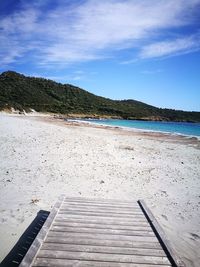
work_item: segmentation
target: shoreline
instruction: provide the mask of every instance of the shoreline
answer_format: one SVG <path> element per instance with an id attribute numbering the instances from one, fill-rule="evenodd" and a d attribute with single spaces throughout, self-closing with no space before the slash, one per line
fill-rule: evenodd
<path id="1" fill-rule="evenodd" d="M 176 134 L 164 132 L 156 131 L 150 131 L 141 129 L 115 126 L 104 125 L 86 122 L 79 120 L 68 120 L 61 118 L 48 117 L 48 116 L 44 117 L 40 116 L 42 117 L 35 117 L 42 121 L 47 122 L 54 123 L 57 125 L 65 126 L 80 127 L 85 127 L 98 129 L 102 129 L 109 130 L 114 132 L 118 132 L 122 134 L 133 136 L 140 136 L 152 139 L 155 139 L 168 142 L 177 142 L 190 145 L 190 144 L 196 146 L 197 149 L 200 149 L 200 137 L 180 134 Z"/>
<path id="2" fill-rule="evenodd" d="M 129 127 L 114 125 L 109 125 L 102 123 L 103 124 L 93 122 L 93 120 L 97 120 L 101 121 L 101 118 L 90 118 L 92 119 L 84 118 L 79 118 L 78 116 L 73 118 L 70 115 L 68 119 L 68 117 L 61 114 L 52 113 L 32 112 L 22 114 L 5 111 L 0 111 L 0 115 L 4 115 L 22 117 L 32 117 L 39 118 L 37 117 L 44 118 L 52 118 L 56 120 L 61 120 L 74 123 L 78 122 L 78 123 L 82 124 L 86 124 L 105 127 L 115 128 L 119 128 L 123 130 L 130 131 L 140 132 L 145 133 L 157 133 L 161 134 L 166 135 L 180 136 L 188 138 L 195 138 L 199 140 L 200 140 L 200 135 L 187 134 L 176 132 L 161 131 L 157 130 L 152 130 L 140 128 Z M 177 121 L 171 121 L 143 120 L 135 119 L 135 121 L 147 122 L 151 122 L 176 123 L 188 123 L 199 124 L 199 122 L 195 122 Z M 110 118 L 102 118 L 105 119 L 109 119 L 116 120 L 117 119 Z M 125 119 L 120 119 L 118 117 L 117 120 L 123 120 Z"/>
<path id="3" fill-rule="evenodd" d="M 184 261 L 188 267 L 196 267 L 200 265 L 199 251 L 200 241 L 199 217 L 200 207 L 199 196 L 200 182 L 200 168 L 199 164 L 200 156 L 200 142 L 195 138 L 189 138 L 182 136 L 169 135 L 156 132 L 152 133 L 136 131 L 127 131 L 117 127 L 87 125 L 80 123 L 67 122 L 62 119 L 51 116 L 26 116 L 22 115 L 14 116 L 0 115 L 0 145 L 1 149 L 0 160 L 1 164 L 0 173 L 1 192 L 0 197 L 0 232 L 2 245 L 0 251 L 0 260 L 6 255 L 40 209 L 50 210 L 59 195 L 64 193 L 69 196 L 80 196 L 84 197 L 121 199 L 135 201 L 139 199 L 144 199 L 156 218 L 160 223 L 178 254 Z M 32 203 L 35 198 L 38 202 Z"/>
<path id="4" fill-rule="evenodd" d="M 180 137 L 179 136 L 186 138 L 195 138 L 199 140 L 200 140 L 200 136 L 193 135 L 189 135 L 181 133 L 175 132 L 171 132 L 155 130 L 151 130 L 139 128 L 130 127 L 109 125 L 108 124 L 98 123 L 87 121 L 76 119 L 63 119 L 64 121 L 73 122 L 77 122 L 79 123 L 92 125 L 105 127 L 114 128 L 118 128 L 122 130 L 128 131 L 132 131 L 142 133 L 157 133 L 165 135 L 167 135 L 171 136 L 171 135 L 176 137 L 176 136 Z"/>

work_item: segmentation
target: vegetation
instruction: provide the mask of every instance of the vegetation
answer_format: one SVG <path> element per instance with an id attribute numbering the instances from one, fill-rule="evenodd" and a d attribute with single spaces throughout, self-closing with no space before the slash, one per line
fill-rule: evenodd
<path id="1" fill-rule="evenodd" d="M 61 84 L 47 79 L 31 77 L 27 77 L 21 74 L 12 71 L 8 71 L 0 74 L 0 109 L 14 108 L 20 110 L 30 111 L 31 108 L 39 112 L 49 112 L 65 114 L 65 115 L 72 114 L 83 114 L 86 116 L 107 116 L 126 119 L 156 120 L 175 121 L 181 121 L 200 122 L 200 112 L 190 112 L 167 109 L 162 109 L 134 100 L 127 100 L 117 101 L 97 96 L 82 89 L 69 84 Z"/>

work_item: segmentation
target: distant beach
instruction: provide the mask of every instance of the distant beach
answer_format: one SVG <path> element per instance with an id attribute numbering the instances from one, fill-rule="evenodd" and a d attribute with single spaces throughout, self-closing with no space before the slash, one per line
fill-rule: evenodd
<path id="1" fill-rule="evenodd" d="M 181 135 L 165 134 L 160 132 L 126 131 L 116 125 L 112 127 L 82 123 L 78 121 L 66 121 L 49 116 L 39 116 L 9 115 L 1 113 L 0 118 L 0 146 L 1 150 L 0 157 L 0 182 L 1 186 L 0 199 L 0 234 L 1 238 L 0 259 L 3 259 L 36 215 L 39 210 L 50 210 L 60 194 L 64 193 L 69 196 L 126 199 L 134 201 L 144 199 L 163 228 L 176 251 L 184 261 L 188 267 L 200 267 L 199 249 L 200 245 L 200 178 L 200 141 L 192 136 L 188 138 Z"/>

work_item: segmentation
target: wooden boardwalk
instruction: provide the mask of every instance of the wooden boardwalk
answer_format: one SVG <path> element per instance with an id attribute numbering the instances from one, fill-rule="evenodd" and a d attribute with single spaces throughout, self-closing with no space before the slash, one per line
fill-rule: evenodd
<path id="1" fill-rule="evenodd" d="M 38 266 L 65 266 L 98 267 L 116 267 L 120 266 L 129 267 L 155 267 L 184 266 L 175 255 L 161 229 L 153 216 L 142 200 L 135 203 L 126 201 L 89 199 L 79 198 L 68 198 L 63 196 L 56 204 L 23 260 L 19 267 Z"/>

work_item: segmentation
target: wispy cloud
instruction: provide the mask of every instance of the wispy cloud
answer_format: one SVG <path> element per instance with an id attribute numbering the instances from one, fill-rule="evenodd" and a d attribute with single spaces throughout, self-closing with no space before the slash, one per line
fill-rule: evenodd
<path id="1" fill-rule="evenodd" d="M 178 39 L 165 41 L 159 41 L 155 43 L 149 44 L 149 40 L 153 38 L 158 40 L 163 38 L 162 32 L 180 28 L 195 23 L 196 18 L 195 11 L 200 4 L 200 0 L 192 0 L 188 1 L 180 0 L 154 0 L 153 2 L 148 0 L 105 0 L 99 1 L 95 0 L 75 1 L 54 1 L 54 7 L 51 6 L 52 1 L 48 0 L 43 1 L 37 0 L 33 6 L 22 0 L 21 10 L 16 11 L 0 20 L 1 48 L 0 60 L 2 64 L 9 64 L 23 57 L 37 65 L 64 64 L 102 59 L 112 57 L 118 52 L 124 49 L 135 49 L 135 54 L 139 54 L 140 58 L 147 58 L 156 57 L 192 50 L 197 48 L 195 44 L 195 37 L 184 36 Z M 177 48 L 179 45 L 179 52 Z"/>
<path id="2" fill-rule="evenodd" d="M 73 81 L 73 82 L 83 80 L 85 80 L 92 79 L 90 78 L 97 74 L 96 73 L 89 71 L 86 72 L 82 70 L 72 70 L 65 74 L 60 75 L 59 73 L 57 76 L 55 72 L 53 72 L 54 74 L 52 75 L 47 72 L 42 74 L 38 72 L 31 72 L 33 73 L 27 72 L 25 70 L 24 74 L 28 76 L 35 77 L 39 77 L 48 79 L 63 83 L 69 83 Z"/>
<path id="3" fill-rule="evenodd" d="M 195 51 L 200 50 L 200 35 L 198 32 L 197 34 L 181 38 L 176 39 L 174 40 L 157 42 L 152 44 L 147 45 L 143 47 L 141 52 L 140 55 L 141 58 L 156 58 L 160 57 L 171 56 L 179 54 L 187 53 Z"/>

